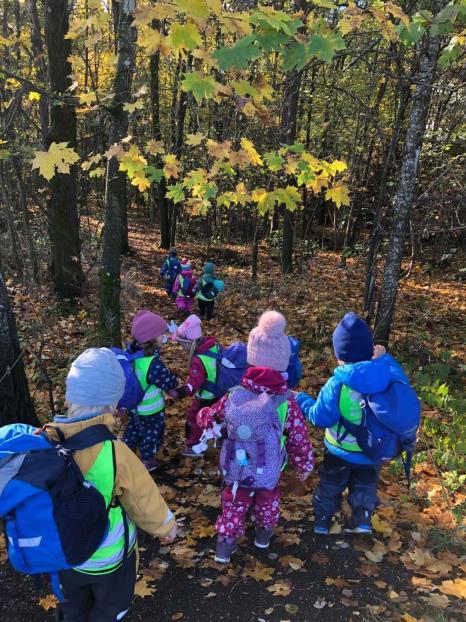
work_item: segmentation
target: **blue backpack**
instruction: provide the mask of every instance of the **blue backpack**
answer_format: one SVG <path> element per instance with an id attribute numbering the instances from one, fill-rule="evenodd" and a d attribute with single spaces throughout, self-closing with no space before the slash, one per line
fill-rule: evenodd
<path id="1" fill-rule="evenodd" d="M 245 343 L 237 342 L 226 348 L 219 346 L 219 352 L 215 353 L 210 351 L 202 353 L 204 356 L 208 356 L 217 360 L 217 373 L 215 382 L 207 381 L 202 387 L 213 393 L 219 400 L 233 387 L 241 384 L 241 381 L 248 367 L 247 358 L 247 347 Z"/>
<path id="2" fill-rule="evenodd" d="M 287 380 L 287 384 L 289 389 L 293 389 L 297 387 L 301 381 L 302 375 L 302 364 L 299 358 L 300 346 L 300 341 L 296 337 L 290 336 L 288 337 L 291 347 L 291 354 L 287 371 L 288 376 Z"/>
<path id="3" fill-rule="evenodd" d="M 18 572 L 35 575 L 50 572 L 55 595 L 61 596 L 57 572 L 80 565 L 89 559 L 98 548 L 108 528 L 108 509 L 104 498 L 97 489 L 85 480 L 73 457 L 73 452 L 107 440 L 115 440 L 115 436 L 103 425 L 92 426 L 65 440 L 61 432 L 56 428 L 63 440 L 55 444 L 43 432 L 35 434 L 37 428 L 24 424 L 11 424 L 0 428 L 0 517 L 5 519 L 5 533 L 8 545 L 9 561 Z"/>
<path id="4" fill-rule="evenodd" d="M 165 259 L 162 270 L 164 274 L 166 280 L 170 281 L 174 281 L 179 273 L 181 272 L 181 263 L 177 257 L 169 257 Z"/>
<path id="5" fill-rule="evenodd" d="M 124 393 L 118 404 L 118 408 L 125 409 L 129 411 L 136 409 L 136 408 L 144 398 L 144 392 L 138 379 L 134 371 L 134 359 L 138 358 L 142 356 L 142 352 L 137 352 L 133 354 L 127 351 L 114 347 L 109 348 L 114 352 L 122 368 L 125 375 L 125 388 Z"/>
<path id="6" fill-rule="evenodd" d="M 344 440 L 348 433 L 354 436 L 359 446 L 367 456 L 377 465 L 400 456 L 403 462 L 406 477 L 410 482 L 410 468 L 416 441 L 416 434 L 420 424 L 421 408 L 419 399 L 408 381 L 392 380 L 385 391 L 369 395 L 359 394 L 362 416 L 360 424 L 355 424 L 342 417 L 340 418 L 338 440 Z"/>

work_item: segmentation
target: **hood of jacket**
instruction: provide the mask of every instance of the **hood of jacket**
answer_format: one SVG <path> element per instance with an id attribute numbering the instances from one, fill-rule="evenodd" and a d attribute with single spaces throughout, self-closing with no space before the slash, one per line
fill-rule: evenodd
<path id="1" fill-rule="evenodd" d="M 202 340 L 197 347 L 194 355 L 197 356 L 195 355 L 203 354 L 211 348 L 217 343 L 217 339 L 213 336 L 209 336 L 202 338 Z"/>
<path id="2" fill-rule="evenodd" d="M 287 384 L 282 373 L 267 367 L 256 366 L 248 368 L 242 380 L 242 386 L 257 393 L 282 394 L 287 391 Z"/>
<path id="3" fill-rule="evenodd" d="M 340 366 L 334 370 L 334 377 L 342 383 L 360 393 L 369 394 L 383 392 L 392 380 L 398 380 L 403 382 L 407 382 L 407 377 L 398 363 L 388 353 L 376 359 Z"/>
<path id="4" fill-rule="evenodd" d="M 58 428 L 63 434 L 65 438 L 68 438 L 91 426 L 104 424 L 113 434 L 114 430 L 114 419 L 113 414 L 109 413 L 94 415 L 91 414 L 80 417 L 70 418 L 59 416 L 55 416 L 53 423 L 48 426 L 45 431 L 49 437 L 56 441 L 60 440 L 57 433 L 53 428 Z"/>

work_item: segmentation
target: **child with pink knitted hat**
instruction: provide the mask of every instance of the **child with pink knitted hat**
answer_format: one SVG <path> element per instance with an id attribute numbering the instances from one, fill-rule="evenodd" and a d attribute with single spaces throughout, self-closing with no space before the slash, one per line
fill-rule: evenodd
<path id="1" fill-rule="evenodd" d="M 286 321 L 283 315 L 275 311 L 267 311 L 260 318 L 257 326 L 250 332 L 247 349 L 247 360 L 250 365 L 242 380 L 241 385 L 232 389 L 212 407 L 203 409 L 198 413 L 197 422 L 202 429 L 212 427 L 217 420 L 222 421 L 227 437 L 223 442 L 220 457 L 220 469 L 224 479 L 224 487 L 221 495 L 222 511 L 216 522 L 217 540 L 215 560 L 222 563 L 229 563 L 231 554 L 235 551 L 237 538 L 244 535 L 247 510 L 252 507 L 252 520 L 255 524 L 255 547 L 267 548 L 280 515 L 280 496 L 279 483 L 281 471 L 288 460 L 296 470 L 298 478 L 304 481 L 313 469 L 314 459 L 303 415 L 292 394 L 288 389 L 284 373 L 288 366 L 291 350 L 289 339 L 285 333 Z"/>
<path id="2" fill-rule="evenodd" d="M 183 259 L 181 262 L 181 273 L 176 278 L 173 288 L 173 293 L 176 297 L 176 304 L 178 309 L 183 313 L 189 314 L 192 312 L 195 295 L 195 287 L 198 279 L 193 275 L 191 263 L 188 259 Z"/>
<path id="3" fill-rule="evenodd" d="M 160 351 L 161 346 L 167 342 L 168 325 L 165 319 L 149 310 L 141 309 L 133 317 L 131 330 L 133 341 L 126 349 L 133 359 L 134 371 L 144 392 L 144 396 L 130 419 L 124 435 L 124 442 L 135 451 L 139 448 L 140 456 L 148 471 L 156 469 L 158 465 L 156 458 L 156 453 L 162 446 L 164 434 L 164 421 L 165 417 L 164 408 L 164 393 L 175 388 L 178 384 L 178 378 L 164 364 L 161 358 Z"/>
<path id="4" fill-rule="evenodd" d="M 169 391 L 169 395 L 175 399 L 181 399 L 188 396 L 195 396 L 186 411 L 186 444 L 181 454 L 190 457 L 196 457 L 200 455 L 193 450 L 193 446 L 198 444 L 203 431 L 198 425 L 196 419 L 197 414 L 201 408 L 212 405 L 217 399 L 214 394 L 205 387 L 207 381 L 215 383 L 217 374 L 217 360 L 207 354 L 212 353 L 218 354 L 221 348 L 214 336 L 202 337 L 201 319 L 193 313 L 180 325 L 172 335 L 172 339 L 178 343 L 189 353 L 188 362 L 189 371 L 187 380 L 183 385 L 175 390 Z"/>

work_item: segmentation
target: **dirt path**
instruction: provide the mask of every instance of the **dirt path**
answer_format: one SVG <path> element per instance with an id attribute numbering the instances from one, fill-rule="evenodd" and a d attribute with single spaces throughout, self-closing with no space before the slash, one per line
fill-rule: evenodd
<path id="1" fill-rule="evenodd" d="M 449 593 L 442 583 L 466 568 L 464 552 L 456 548 L 451 529 L 454 525 L 431 467 L 424 465 L 417 466 L 414 486 L 409 492 L 393 469 L 384 469 L 381 481 L 381 506 L 378 513 L 374 537 L 347 537 L 338 532 L 327 538 L 313 536 L 311 496 L 316 480 L 314 476 L 304 487 L 290 475 L 285 476 L 282 519 L 269 550 L 261 551 L 255 548 L 249 531 L 231 565 L 225 567 L 213 562 L 214 533 L 213 526 L 219 505 L 216 449 L 197 461 L 180 458 L 179 451 L 183 443 L 185 402 L 167 407 L 167 430 L 161 470 L 154 476 L 182 526 L 180 537 L 173 546 L 161 546 L 158 541 L 141 533 L 141 579 L 128 622 L 180 620 L 186 622 L 243 621 L 352 621 L 395 620 L 435 622 L 459 622 L 465 613 L 462 600 Z M 246 337 L 259 311 L 278 300 L 289 282 L 281 280 L 267 263 L 268 280 L 259 291 L 238 285 L 246 279 L 245 264 L 240 258 L 235 267 L 223 270 L 237 300 L 225 300 L 208 329 L 223 342 Z M 148 237 L 147 227 L 136 226 L 131 237 L 135 254 L 125 261 L 125 270 L 129 270 L 125 297 L 127 313 L 139 306 L 149 306 L 170 318 L 174 316 L 174 308 L 164 295 L 157 277 L 162 255 L 156 248 L 155 238 Z M 313 286 L 328 273 L 339 288 L 339 299 L 347 298 L 345 304 L 327 311 L 328 290 L 317 292 L 311 306 L 305 307 L 302 287 L 293 287 L 282 304 L 294 328 L 306 347 L 308 336 L 303 330 L 306 323 L 316 340 L 323 313 L 330 313 L 325 322 L 331 326 L 333 320 L 355 295 L 351 288 L 355 277 L 348 272 L 336 273 L 336 259 L 325 255 L 312 263 Z M 39 597 L 31 580 L 14 574 L 6 563 L 0 563 L 0 621 L 5 622 L 40 622 L 53 619 L 53 611 L 45 612 L 38 604 Z M 305 354 L 306 387 L 316 389 L 330 372 L 331 362 L 328 351 L 308 350 Z M 171 343 L 164 353 L 165 362 L 183 377 L 186 372 L 184 354 Z M 183 252 L 196 259 L 197 268 L 201 263 L 199 244 L 182 247 Z M 313 429 L 311 433 L 318 458 L 321 454 L 321 433 Z M 436 545 L 432 534 L 444 534 Z M 46 596 L 50 591 L 44 586 L 40 596 Z M 218 258 L 226 252 L 225 248 L 217 253 Z M 348 270 L 361 270 L 355 265 Z"/>

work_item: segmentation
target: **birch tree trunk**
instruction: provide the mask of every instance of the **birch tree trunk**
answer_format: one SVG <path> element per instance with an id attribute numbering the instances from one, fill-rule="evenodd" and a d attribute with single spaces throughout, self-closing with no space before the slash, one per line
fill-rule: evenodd
<path id="1" fill-rule="evenodd" d="M 377 311 L 375 326 L 375 339 L 380 343 L 387 345 L 389 338 L 399 280 L 405 237 L 408 230 L 411 209 L 415 193 L 419 164 L 419 158 L 424 137 L 435 71 L 440 50 L 440 37 L 427 33 L 421 43 L 418 68 L 413 77 L 413 81 L 416 86 L 412 101 L 405 138 L 397 191 L 395 197 L 388 251 L 385 264 L 379 304 Z M 447 4 L 446 0 L 441 0 L 433 3 L 438 12 Z"/>

